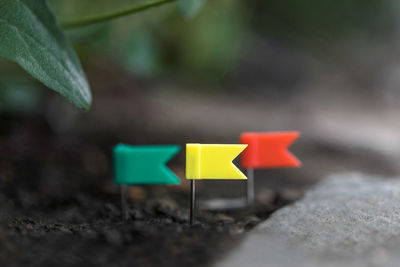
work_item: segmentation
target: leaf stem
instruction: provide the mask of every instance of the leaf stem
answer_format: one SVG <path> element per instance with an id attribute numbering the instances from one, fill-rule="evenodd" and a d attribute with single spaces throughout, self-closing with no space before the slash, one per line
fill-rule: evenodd
<path id="1" fill-rule="evenodd" d="M 114 19 L 119 17 L 128 15 L 133 13 L 137 13 L 151 8 L 159 6 L 176 1 L 177 0 L 157 0 L 155 1 L 149 2 L 142 5 L 137 6 L 123 10 L 116 11 L 112 13 L 95 16 L 81 19 L 80 20 L 70 21 L 61 22 L 61 26 L 64 28 L 73 28 L 87 25 Z"/>

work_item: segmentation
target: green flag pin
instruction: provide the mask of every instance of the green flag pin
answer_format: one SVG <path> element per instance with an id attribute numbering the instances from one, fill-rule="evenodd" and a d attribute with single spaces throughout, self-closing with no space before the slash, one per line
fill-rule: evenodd
<path id="1" fill-rule="evenodd" d="M 178 145 L 149 145 L 135 146 L 123 144 L 118 144 L 113 148 L 114 166 L 114 175 L 115 183 L 121 186 L 121 203 L 123 218 L 127 220 L 126 195 L 126 185 L 157 185 L 180 184 L 180 179 L 165 165 L 169 160 L 179 152 L 180 148 Z"/>

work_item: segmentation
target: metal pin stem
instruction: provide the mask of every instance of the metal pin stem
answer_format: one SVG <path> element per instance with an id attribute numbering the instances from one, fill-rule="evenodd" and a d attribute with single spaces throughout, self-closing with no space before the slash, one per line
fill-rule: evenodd
<path id="1" fill-rule="evenodd" d="M 248 206 L 253 206 L 254 204 L 255 195 L 254 190 L 254 170 L 253 168 L 249 168 L 248 170 L 247 168 L 247 202 Z"/>
<path id="2" fill-rule="evenodd" d="M 127 198 L 128 189 L 127 186 L 121 185 L 121 212 L 122 218 L 123 220 L 127 220 L 128 218 Z"/>
<path id="3" fill-rule="evenodd" d="M 195 220 L 195 180 L 193 179 L 189 180 L 191 181 L 190 205 L 190 215 L 189 213 L 190 221 L 190 225 L 194 225 L 193 224 Z"/>

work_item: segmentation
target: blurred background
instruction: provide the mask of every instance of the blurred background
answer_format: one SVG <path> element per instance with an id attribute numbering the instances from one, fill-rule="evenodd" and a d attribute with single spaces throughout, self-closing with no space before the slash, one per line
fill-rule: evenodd
<path id="1" fill-rule="evenodd" d="M 256 171 L 256 191 L 261 202 L 276 190 L 297 196 L 299 192 L 328 174 L 347 170 L 394 176 L 400 174 L 400 16 L 400 2 L 393 0 L 289 0 L 285 1 L 275 0 L 214 0 L 206 1 L 199 14 L 190 19 L 182 16 L 173 3 L 107 22 L 73 29 L 66 29 L 66 33 L 76 49 L 89 80 L 94 98 L 93 105 L 88 112 L 79 111 L 70 103 L 32 78 L 14 63 L 0 59 L 0 179 L 3 184 L 16 183 L 49 196 L 60 197 L 74 191 L 117 193 L 118 189 L 113 184 L 111 151 L 114 145 L 120 142 L 131 144 L 181 144 L 182 152 L 169 164 L 184 184 L 179 187 L 132 188 L 131 199 L 142 200 L 154 194 L 168 195 L 172 190 L 186 196 L 188 187 L 184 178 L 185 142 L 215 143 L 237 143 L 240 133 L 247 131 L 272 131 L 299 130 L 303 134 L 290 150 L 304 162 L 301 169 L 281 169 Z M 122 9 L 142 1 L 123 0 L 113 1 L 51 0 L 50 4 L 59 21 L 63 22 Z M 199 199 L 211 199 L 216 197 L 233 198 L 244 196 L 245 188 L 241 181 L 199 181 Z"/>

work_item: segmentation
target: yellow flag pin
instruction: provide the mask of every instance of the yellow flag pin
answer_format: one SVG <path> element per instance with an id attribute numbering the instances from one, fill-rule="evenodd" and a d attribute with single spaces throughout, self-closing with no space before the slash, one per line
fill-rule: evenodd
<path id="1" fill-rule="evenodd" d="M 234 165 L 232 161 L 248 146 L 244 144 L 186 144 L 186 179 L 191 179 L 191 194 L 190 217 L 190 224 L 193 224 L 194 220 L 195 200 L 195 179 L 247 179 L 245 175 Z"/>

